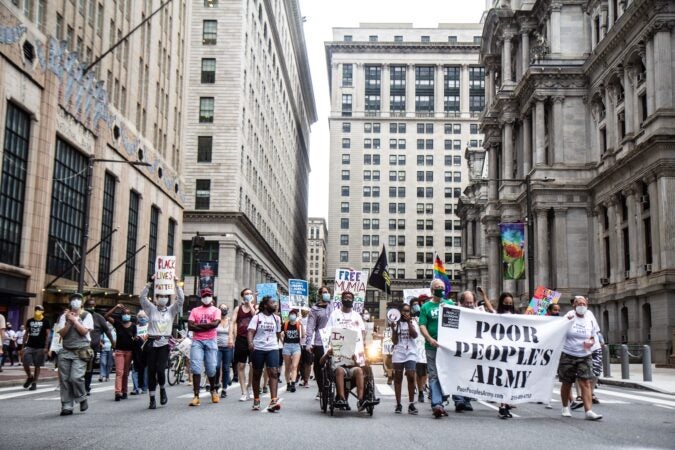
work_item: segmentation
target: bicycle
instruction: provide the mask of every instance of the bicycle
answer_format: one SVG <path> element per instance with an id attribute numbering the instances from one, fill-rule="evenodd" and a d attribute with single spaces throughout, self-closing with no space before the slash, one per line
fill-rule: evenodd
<path id="1" fill-rule="evenodd" d="M 182 339 L 179 341 L 172 338 L 169 342 L 170 348 L 171 348 L 167 370 L 167 377 L 168 383 L 172 386 L 181 383 L 184 379 L 184 373 L 187 363 L 191 344 L 191 340 L 187 338 Z"/>

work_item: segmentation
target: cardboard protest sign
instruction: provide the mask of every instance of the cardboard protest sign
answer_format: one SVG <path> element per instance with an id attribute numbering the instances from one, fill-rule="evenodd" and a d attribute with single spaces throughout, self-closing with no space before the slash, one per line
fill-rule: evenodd
<path id="1" fill-rule="evenodd" d="M 175 284 L 174 280 L 176 272 L 176 256 L 160 256 L 156 258 L 155 265 L 155 270 L 154 291 L 155 295 L 175 295 Z"/>
<path id="2" fill-rule="evenodd" d="M 392 355 L 393 353 L 392 329 L 389 326 L 385 326 L 382 343 L 382 355 Z"/>
<path id="3" fill-rule="evenodd" d="M 410 302 L 413 298 L 417 298 L 422 295 L 426 295 L 429 299 L 432 297 L 430 288 L 424 288 L 422 289 L 403 289 L 403 295 L 404 299 L 403 300 L 405 304 L 410 304 Z"/>
<path id="4" fill-rule="evenodd" d="M 549 402 L 565 336 L 573 322 L 563 318 L 520 315 L 496 315 L 448 305 L 440 305 L 438 340 L 440 346 L 437 353 L 436 363 L 443 392 L 447 395 L 453 394 L 502 403 Z"/>
<path id="5" fill-rule="evenodd" d="M 300 309 L 304 308 L 307 309 L 309 308 L 309 289 L 307 280 L 293 279 L 288 280 L 289 291 L 290 307 Z"/>
<path id="6" fill-rule="evenodd" d="M 284 295 L 280 295 L 279 298 L 279 308 L 282 319 L 285 321 L 288 319 L 289 313 L 292 308 L 291 308 L 289 296 Z"/>
<path id="7" fill-rule="evenodd" d="M 531 315 L 546 315 L 549 304 L 557 304 L 561 296 L 561 293 L 546 288 L 542 286 L 538 286 L 535 291 L 533 298 L 531 300 L 525 313 Z"/>
<path id="8" fill-rule="evenodd" d="M 353 311 L 363 314 L 366 294 L 366 286 L 368 275 L 368 271 L 357 271 L 345 269 L 336 269 L 333 299 L 332 305 L 333 309 L 340 309 L 342 306 L 341 296 L 343 292 L 351 292 L 354 296 Z"/>
<path id="9" fill-rule="evenodd" d="M 333 357 L 341 359 L 350 359 L 355 355 L 358 338 L 358 331 L 340 328 L 333 328 L 330 333 L 330 345 L 333 351 Z"/>
<path id="10" fill-rule="evenodd" d="M 327 327 L 323 327 L 325 328 L 319 329 L 319 333 L 322 341 L 322 345 L 324 349 L 324 350 L 329 348 L 330 344 L 331 328 Z"/>

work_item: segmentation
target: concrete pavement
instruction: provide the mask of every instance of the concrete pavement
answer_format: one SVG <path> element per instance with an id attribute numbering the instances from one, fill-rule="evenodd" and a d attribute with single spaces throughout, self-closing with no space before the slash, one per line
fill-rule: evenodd
<path id="1" fill-rule="evenodd" d="M 643 368 L 641 364 L 633 364 L 629 365 L 629 379 L 622 379 L 621 364 L 611 364 L 611 377 L 601 377 L 599 380 L 600 384 L 618 386 L 639 389 L 643 389 L 668 394 L 675 395 L 675 369 L 669 368 L 657 368 L 652 364 L 652 382 L 643 381 Z"/>

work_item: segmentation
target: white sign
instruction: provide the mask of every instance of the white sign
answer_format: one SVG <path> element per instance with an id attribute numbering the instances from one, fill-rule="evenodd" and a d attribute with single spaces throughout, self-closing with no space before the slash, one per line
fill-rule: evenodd
<path id="1" fill-rule="evenodd" d="M 337 328 L 333 328 L 330 334 L 330 345 L 333 351 L 333 357 L 336 358 L 336 364 L 342 359 L 351 360 L 356 352 L 356 345 L 359 338 L 357 331 L 349 329 Z"/>
<path id="2" fill-rule="evenodd" d="M 422 295 L 426 295 L 428 299 L 432 297 L 430 288 L 425 288 L 421 289 L 403 289 L 404 304 L 410 304 L 410 301 L 414 298 L 416 298 Z"/>
<path id="3" fill-rule="evenodd" d="M 354 296 L 353 307 L 353 311 L 362 314 L 364 310 L 364 306 L 366 294 L 366 286 L 368 275 L 368 271 L 357 271 L 345 269 L 337 269 L 335 277 L 334 294 L 332 305 L 334 310 L 342 308 L 342 301 L 341 297 L 343 292 L 351 292 Z"/>
<path id="4" fill-rule="evenodd" d="M 325 351 L 329 348 L 330 344 L 331 329 L 327 327 L 323 327 L 325 328 L 319 329 L 319 333 L 322 341 L 322 345 Z"/>
<path id="5" fill-rule="evenodd" d="M 382 348 L 382 355 L 392 355 L 393 351 L 392 331 L 390 327 L 386 325 L 383 333 Z"/>
<path id="6" fill-rule="evenodd" d="M 176 256 L 158 256 L 156 260 L 155 267 L 154 294 L 157 295 L 175 295 L 175 282 L 174 280 L 176 272 Z"/>
<path id="7" fill-rule="evenodd" d="M 500 403 L 516 404 L 530 402 L 549 402 L 558 366 L 564 338 L 572 323 L 564 318 L 521 315 L 496 315 L 448 305 L 441 305 L 438 328 L 439 347 L 436 360 L 439 378 L 444 394 L 465 396 Z"/>

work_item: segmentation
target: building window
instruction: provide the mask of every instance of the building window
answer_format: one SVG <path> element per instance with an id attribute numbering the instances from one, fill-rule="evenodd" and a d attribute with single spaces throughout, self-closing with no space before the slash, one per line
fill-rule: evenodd
<path id="1" fill-rule="evenodd" d="M 174 219 L 169 219 L 168 223 L 167 244 L 167 255 L 172 257 L 175 253 L 175 238 L 177 223 Z"/>
<path id="2" fill-rule="evenodd" d="M 341 173 L 341 180 L 345 181 L 349 181 L 350 179 L 350 171 L 348 170 L 342 170 Z"/>
<path id="3" fill-rule="evenodd" d="M 202 60 L 201 79 L 201 83 L 206 84 L 211 84 L 215 83 L 216 63 L 216 58 L 203 58 Z"/>
<path id="4" fill-rule="evenodd" d="M 415 95 L 415 112 L 423 112 L 430 113 L 434 111 L 434 99 L 433 95 Z"/>
<path id="5" fill-rule="evenodd" d="M 136 272 L 136 262 L 135 255 L 137 242 L 140 194 L 134 191 L 131 191 L 129 201 L 127 236 L 127 240 L 126 257 L 127 261 L 125 267 L 124 290 L 125 293 L 134 293 L 134 280 Z"/>
<path id="6" fill-rule="evenodd" d="M 434 83 L 434 66 L 415 66 L 415 73 L 416 77 L 415 81 L 416 87 L 433 87 Z"/>
<path id="7" fill-rule="evenodd" d="M 342 69 L 342 86 L 345 87 L 351 87 L 353 84 L 353 65 L 351 64 L 343 64 Z"/>
<path id="8" fill-rule="evenodd" d="M 401 35 L 395 35 L 394 38 L 394 42 L 403 42 L 403 36 Z"/>
<path id="9" fill-rule="evenodd" d="M 215 45 L 217 42 L 217 20 L 204 20 L 203 23 L 203 42 L 202 40 L 203 45 Z"/>
<path id="10" fill-rule="evenodd" d="M 212 136 L 198 136 L 198 162 L 212 162 L 212 148 L 213 140 Z"/>
<path id="11" fill-rule="evenodd" d="M 429 43 L 430 41 L 430 36 L 421 36 L 421 42 L 424 43 Z"/>
<path id="12" fill-rule="evenodd" d="M 195 204 L 195 210 L 208 210 L 210 207 L 210 198 L 211 180 L 207 179 L 196 179 Z"/>
<path id="13" fill-rule="evenodd" d="M 147 273 L 148 279 L 154 274 L 155 266 L 155 261 L 157 257 L 158 228 L 159 226 L 159 216 L 160 212 L 157 206 L 153 205 L 151 208 L 150 225 L 149 239 L 148 248 L 148 269 Z"/>
<path id="14" fill-rule="evenodd" d="M 352 35 L 344 35 L 343 37 L 343 41 L 346 42 L 352 42 L 353 38 L 352 39 Z"/>
<path id="15" fill-rule="evenodd" d="M 349 258 L 348 253 L 348 251 L 340 251 L 340 262 L 348 262 Z"/>
<path id="16" fill-rule="evenodd" d="M 193 253 L 192 246 L 192 242 L 186 239 L 183 243 L 183 267 L 182 274 L 185 276 L 196 276 L 195 269 L 193 265 L 193 259 L 197 259 L 203 261 L 219 261 L 219 241 L 206 241 L 205 246 L 201 249 L 196 257 Z M 214 276 L 218 276 L 218 268 L 217 265 L 214 269 Z"/>
<path id="17" fill-rule="evenodd" d="M 106 172 L 104 180 L 104 186 L 102 210 L 101 231 L 101 240 L 99 256 L 98 278 L 100 286 L 105 287 L 109 286 L 109 277 L 111 256 L 112 244 L 112 237 L 115 200 L 116 179 L 114 175 Z"/>
<path id="18" fill-rule="evenodd" d="M 340 245 L 349 245 L 349 235 L 345 234 L 341 234 L 343 235 L 340 235 Z"/>
<path id="19" fill-rule="evenodd" d="M 342 131 L 346 133 L 350 133 L 351 131 L 351 123 L 349 122 L 343 122 L 342 125 Z"/>
<path id="20" fill-rule="evenodd" d="M 0 186 L 0 261 L 11 265 L 18 266 L 20 261 L 20 254 L 25 196 L 30 130 L 30 119 L 29 115 L 11 103 L 7 103 L 5 138 L 2 167 L 2 178 Z"/>
<path id="21" fill-rule="evenodd" d="M 78 274 L 76 268 L 69 262 L 78 259 L 81 253 L 81 237 L 83 232 L 84 206 L 86 191 L 86 181 L 83 175 L 87 165 L 87 161 L 84 155 L 61 139 L 57 138 L 53 180 L 50 225 L 47 261 L 47 273 L 54 275 L 60 275 L 65 271 L 64 278 L 76 281 Z"/>
<path id="22" fill-rule="evenodd" d="M 218 6 L 218 0 L 204 0 L 204 6 L 209 8 L 213 8 Z"/>
<path id="23" fill-rule="evenodd" d="M 458 42 L 457 37 L 458 36 L 448 36 L 448 43 L 452 44 L 456 44 Z"/>
<path id="24" fill-rule="evenodd" d="M 460 68 L 456 66 L 450 67 L 444 67 L 444 89 L 456 89 L 458 95 L 460 86 Z"/>
<path id="25" fill-rule="evenodd" d="M 214 119 L 214 97 L 200 97 L 200 102 L 199 123 L 213 123 Z"/>
<path id="26" fill-rule="evenodd" d="M 472 123 L 471 125 L 470 123 L 470 134 L 479 134 L 479 125 L 477 124 Z"/>
<path id="27" fill-rule="evenodd" d="M 349 149 L 351 145 L 350 144 L 350 139 L 348 138 L 343 138 L 342 141 L 342 148 L 345 149 Z"/>
<path id="28" fill-rule="evenodd" d="M 341 218 L 340 227 L 342 229 L 349 229 L 349 219 L 347 218 Z M 349 208 L 347 202 L 347 213 Z M 340 211 L 343 212 L 345 211 Z"/>
<path id="29" fill-rule="evenodd" d="M 377 42 L 378 40 L 378 36 L 376 35 L 370 35 L 369 38 L 369 42 Z"/>
<path id="30" fill-rule="evenodd" d="M 457 93 L 457 95 L 444 95 L 444 112 L 449 113 L 460 113 L 460 97 Z"/>
<path id="31" fill-rule="evenodd" d="M 348 165 L 349 163 L 350 165 L 350 155 L 348 154 L 343 154 L 342 157 L 342 164 Z"/>
<path id="32" fill-rule="evenodd" d="M 349 186 L 341 186 L 341 196 L 344 197 L 349 197 Z"/>
<path id="33" fill-rule="evenodd" d="M 351 117 L 352 113 L 352 95 L 350 94 L 343 94 L 342 97 L 342 116 L 345 117 Z"/>

